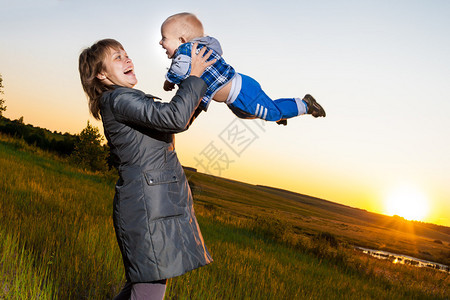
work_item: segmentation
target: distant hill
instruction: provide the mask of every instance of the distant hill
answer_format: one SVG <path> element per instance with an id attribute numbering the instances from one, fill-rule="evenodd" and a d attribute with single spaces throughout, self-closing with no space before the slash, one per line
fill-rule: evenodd
<path id="1" fill-rule="evenodd" d="M 192 186 L 196 201 L 206 205 L 215 211 L 225 210 L 243 218 L 253 218 L 260 215 L 268 220 L 277 220 L 289 227 L 296 233 L 300 235 L 313 236 L 324 233 L 333 235 L 338 241 L 353 245 L 408 255 L 449 265 L 450 261 L 450 227 L 414 221 L 409 221 L 397 216 L 392 217 L 336 203 L 331 201 L 273 187 L 249 184 L 241 182 L 186 170 L 187 175 Z"/>
<path id="2" fill-rule="evenodd" d="M 352 207 L 311 196 L 301 194 L 283 189 L 261 185 L 256 186 L 273 191 L 275 193 L 283 194 L 288 197 L 293 197 L 293 199 L 305 204 L 309 204 L 313 206 L 321 206 L 325 208 L 332 209 L 336 212 L 340 211 L 347 216 L 352 216 L 356 218 L 361 218 L 367 222 L 374 223 L 386 222 L 388 220 L 390 225 L 397 224 L 396 227 L 404 227 L 400 224 L 408 223 L 416 228 L 416 235 L 421 229 L 427 228 L 431 230 L 441 232 L 449 236 L 450 236 L 450 227 L 429 223 L 417 221 L 409 221 L 399 216 L 390 217 L 385 215 L 369 212 L 366 210 Z"/>

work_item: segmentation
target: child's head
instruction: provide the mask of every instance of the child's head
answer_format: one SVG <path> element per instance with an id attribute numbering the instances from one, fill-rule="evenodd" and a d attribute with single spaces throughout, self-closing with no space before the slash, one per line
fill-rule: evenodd
<path id="1" fill-rule="evenodd" d="M 184 12 L 176 14 L 169 17 L 164 21 L 161 27 L 161 32 L 162 38 L 159 44 L 165 49 L 167 54 L 169 58 L 172 58 L 177 48 L 182 44 L 188 42 L 193 39 L 204 36 L 203 26 L 199 19 L 193 14 Z"/>
<path id="2" fill-rule="evenodd" d="M 114 85 L 129 87 L 133 87 L 137 82 L 132 61 L 128 57 L 123 47 L 118 41 L 111 39 L 104 39 L 97 42 L 90 47 L 83 50 L 79 58 L 79 70 L 81 82 L 84 90 L 88 97 L 90 112 L 96 119 L 100 119 L 100 109 L 99 102 L 102 92 L 112 89 Z"/>

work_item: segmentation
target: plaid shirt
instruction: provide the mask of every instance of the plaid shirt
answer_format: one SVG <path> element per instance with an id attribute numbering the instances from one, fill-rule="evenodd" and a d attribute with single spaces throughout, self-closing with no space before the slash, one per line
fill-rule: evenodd
<path id="1" fill-rule="evenodd" d="M 201 77 L 208 86 L 205 94 L 200 104 L 201 108 L 206 111 L 209 104 L 216 91 L 232 79 L 235 75 L 235 71 L 214 49 L 208 60 L 217 59 L 215 63 L 207 68 L 204 72 Z M 167 80 L 173 83 L 178 84 L 189 76 L 191 69 L 191 51 L 193 43 L 189 42 L 181 45 L 175 52 L 170 69 L 166 75 Z M 207 48 L 206 53 L 211 49 L 204 45 L 198 43 L 197 53 L 204 47 Z"/>

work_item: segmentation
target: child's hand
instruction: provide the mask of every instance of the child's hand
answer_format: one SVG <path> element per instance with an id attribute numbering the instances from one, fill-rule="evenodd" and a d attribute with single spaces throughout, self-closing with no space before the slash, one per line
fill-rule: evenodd
<path id="1" fill-rule="evenodd" d="M 167 80 L 165 80 L 163 88 L 166 91 L 170 91 L 174 89 L 175 85 L 176 84 L 172 83 Z"/>
<path id="2" fill-rule="evenodd" d="M 216 62 L 216 59 L 207 62 L 207 60 L 210 56 L 212 52 L 212 50 L 210 50 L 205 56 L 204 54 L 206 50 L 206 47 L 203 47 L 197 55 L 196 52 L 198 43 L 195 43 L 192 48 L 191 53 L 191 71 L 190 75 L 200 77 L 206 69 L 208 67 Z"/>

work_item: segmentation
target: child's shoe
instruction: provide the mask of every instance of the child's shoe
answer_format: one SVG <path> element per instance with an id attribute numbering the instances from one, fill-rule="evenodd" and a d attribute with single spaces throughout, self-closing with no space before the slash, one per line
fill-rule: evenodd
<path id="1" fill-rule="evenodd" d="M 324 110 L 321 105 L 317 103 L 315 99 L 309 94 L 306 94 L 303 99 L 303 100 L 307 105 L 307 114 L 311 114 L 312 116 L 316 118 L 319 117 L 325 117 L 326 115 L 325 111 Z"/>
<path id="2" fill-rule="evenodd" d="M 279 119 L 281 120 L 275 122 L 279 125 L 283 125 L 286 126 L 287 124 L 287 119 Z"/>

